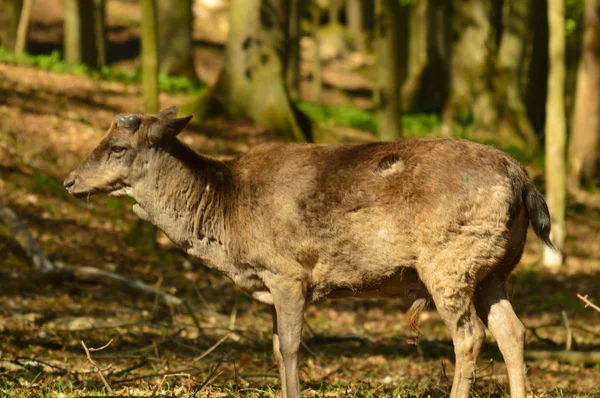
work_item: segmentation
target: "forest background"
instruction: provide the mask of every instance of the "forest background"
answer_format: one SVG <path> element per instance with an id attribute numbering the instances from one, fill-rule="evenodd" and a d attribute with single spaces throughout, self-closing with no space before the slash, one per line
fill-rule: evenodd
<path id="1" fill-rule="evenodd" d="M 271 356 L 269 310 L 234 288 L 233 284 L 176 248 L 162 233 L 135 219 L 128 198 L 95 198 L 83 202 L 69 196 L 60 183 L 93 148 L 118 112 L 154 112 L 175 104 L 195 118 L 181 138 L 198 152 L 221 159 L 231 158 L 258 144 L 276 141 L 343 143 L 422 137 L 458 137 L 497 146 L 521 161 L 549 203 L 557 252 L 545 251 L 535 237 L 529 240 L 523 259 L 507 287 L 516 309 L 527 327 L 528 386 L 536 397 L 600 395 L 600 316 L 584 300 L 600 301 L 600 0 L 0 0 L 0 311 L 0 392 L 14 396 L 102 395 L 108 392 L 147 396 L 273 396 L 278 390 L 277 372 Z M 422 315 L 419 345 L 405 324 L 406 300 L 326 301 L 307 310 L 301 372 L 305 396 L 448 396 L 453 369 L 452 343 L 433 307 Z M 490 337 L 482 353 L 474 396 L 508 397 L 504 363 Z M 99 352 L 86 350 L 111 343 Z"/>

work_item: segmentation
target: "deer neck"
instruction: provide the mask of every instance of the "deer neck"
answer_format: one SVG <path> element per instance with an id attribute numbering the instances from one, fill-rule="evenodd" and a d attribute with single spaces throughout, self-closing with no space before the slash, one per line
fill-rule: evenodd
<path id="1" fill-rule="evenodd" d="M 139 217 L 152 223 L 162 230 L 170 239 L 191 254 L 209 262 L 217 260 L 211 258 L 221 251 L 228 242 L 227 231 L 229 208 L 228 200 L 233 190 L 231 171 L 224 163 L 201 156 L 185 145 L 175 139 L 167 143 L 165 147 L 155 153 L 147 166 L 149 171 L 139 184 L 132 189 L 132 196 L 137 202 L 133 209 Z"/>

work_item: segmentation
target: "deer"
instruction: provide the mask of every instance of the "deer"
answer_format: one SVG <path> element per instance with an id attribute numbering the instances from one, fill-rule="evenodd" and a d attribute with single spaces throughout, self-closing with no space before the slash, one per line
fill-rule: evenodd
<path id="1" fill-rule="evenodd" d="M 476 362 L 485 338 L 485 327 L 494 335 L 507 367 L 512 398 L 525 398 L 524 328 L 506 295 L 505 284 L 522 256 L 529 224 L 544 244 L 554 247 L 550 239 L 551 219 L 543 195 L 536 189 L 524 168 L 509 155 L 493 147 L 459 139 L 439 139 L 427 138 L 360 144 L 273 143 L 260 145 L 229 161 L 219 161 L 197 153 L 177 138 L 192 117 L 178 117 L 178 107 L 171 107 L 152 115 L 132 113 L 117 115 L 97 147 L 64 181 L 65 188 L 77 198 L 96 194 L 127 195 L 134 199 L 133 213 L 161 229 L 176 244 L 209 267 L 225 275 L 249 295 L 273 309 L 273 354 L 280 373 L 282 397 L 299 398 L 298 354 L 301 341 L 304 311 L 308 304 L 329 298 L 406 296 L 415 300 L 408 314 L 413 328 L 426 303 L 432 300 L 452 338 L 456 364 L 451 393 L 452 398 L 468 398 L 476 373 Z"/>

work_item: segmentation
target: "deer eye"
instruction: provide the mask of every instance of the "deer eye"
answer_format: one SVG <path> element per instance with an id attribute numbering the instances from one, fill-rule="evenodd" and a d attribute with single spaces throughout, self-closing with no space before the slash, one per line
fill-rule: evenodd
<path id="1" fill-rule="evenodd" d="M 112 147 L 111 148 L 111 154 L 117 156 L 122 156 L 125 152 L 127 149 L 126 147 L 118 146 L 114 146 Z"/>

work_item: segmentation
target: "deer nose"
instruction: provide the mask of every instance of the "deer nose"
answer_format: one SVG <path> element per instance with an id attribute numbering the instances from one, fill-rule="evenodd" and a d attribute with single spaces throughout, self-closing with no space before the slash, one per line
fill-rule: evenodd
<path id="1" fill-rule="evenodd" d="M 73 176 L 69 176 L 64 182 L 63 184 L 66 189 L 69 190 L 76 182 L 78 178 L 79 177 Z"/>

